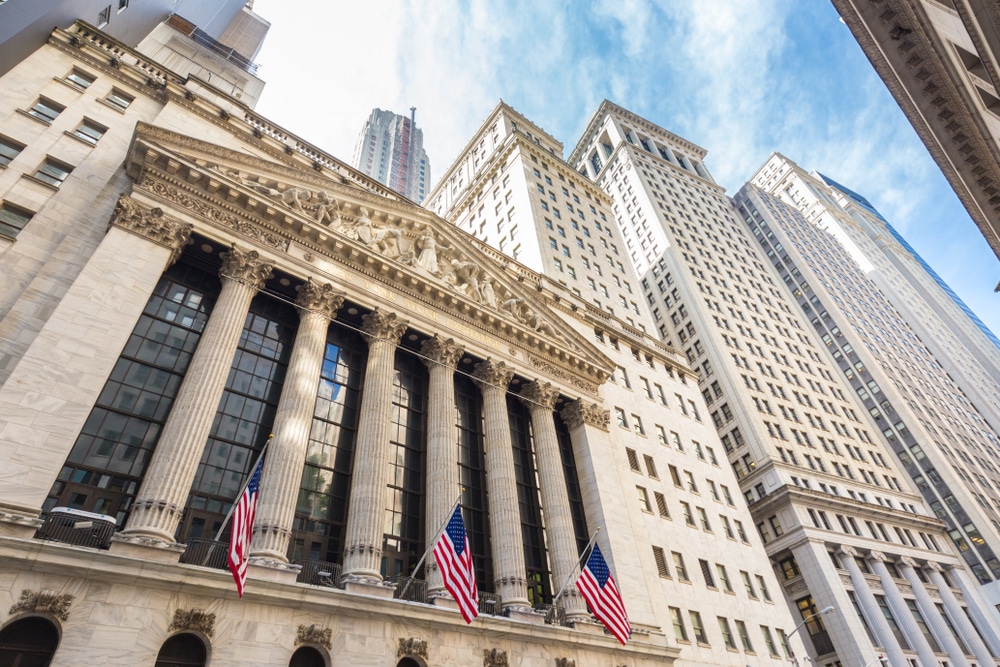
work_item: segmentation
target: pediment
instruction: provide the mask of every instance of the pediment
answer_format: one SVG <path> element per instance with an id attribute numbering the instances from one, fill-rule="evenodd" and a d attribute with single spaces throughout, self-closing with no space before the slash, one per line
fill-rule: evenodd
<path id="1" fill-rule="evenodd" d="M 273 252 L 290 254 L 304 249 L 303 258 L 321 256 L 378 281 L 385 291 L 405 294 L 423 307 L 437 309 L 488 336 L 505 341 L 510 354 L 522 349 L 527 365 L 593 395 L 614 368 L 609 359 L 559 315 L 552 300 L 542 293 L 540 277 L 429 211 L 404 199 L 394 200 L 361 187 L 355 182 L 280 163 L 141 123 L 137 127 L 125 168 L 136 182 L 135 188 L 157 199 L 182 206 L 209 223 L 219 224 Z"/>

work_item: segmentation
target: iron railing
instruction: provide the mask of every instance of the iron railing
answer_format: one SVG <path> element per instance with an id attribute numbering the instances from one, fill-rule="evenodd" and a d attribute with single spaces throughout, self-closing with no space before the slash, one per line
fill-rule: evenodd
<path id="1" fill-rule="evenodd" d="M 545 613 L 545 623 L 551 625 L 568 626 L 565 609 L 557 604 L 538 604 L 533 608 L 537 611 Z"/>
<path id="2" fill-rule="evenodd" d="M 485 592 L 479 592 L 479 600 L 478 607 L 481 614 L 495 615 L 498 616 L 503 615 L 502 597 L 498 594 Z"/>
<path id="3" fill-rule="evenodd" d="M 340 564 L 318 560 L 303 559 L 295 561 L 295 564 L 302 566 L 297 578 L 297 582 L 318 586 L 323 586 L 333 588 L 344 588 L 341 578 L 342 567 Z"/>
<path id="4" fill-rule="evenodd" d="M 186 548 L 180 559 L 181 563 L 216 569 L 224 570 L 228 568 L 229 543 L 201 538 L 189 538 L 186 542 Z"/>
<path id="5" fill-rule="evenodd" d="M 42 525 L 35 534 L 34 538 L 105 550 L 109 548 L 116 529 L 116 521 L 114 517 L 62 507 L 56 507 L 47 514 Z"/>
<path id="6" fill-rule="evenodd" d="M 427 582 L 420 579 L 400 575 L 390 579 L 391 582 L 395 583 L 394 598 L 399 599 L 426 604 L 429 602 L 428 597 Z"/>

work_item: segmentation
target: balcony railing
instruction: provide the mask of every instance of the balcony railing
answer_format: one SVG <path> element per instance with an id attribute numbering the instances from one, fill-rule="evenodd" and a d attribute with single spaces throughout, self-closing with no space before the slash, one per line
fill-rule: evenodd
<path id="1" fill-rule="evenodd" d="M 116 521 L 114 517 L 62 507 L 56 507 L 47 514 L 42 525 L 36 533 L 35 538 L 38 539 L 100 549 L 109 549 L 116 527 Z"/>
<path id="2" fill-rule="evenodd" d="M 397 576 L 390 579 L 396 586 L 394 593 L 394 598 L 399 599 L 426 604 L 428 603 L 427 581 L 411 577 L 401 576 Z"/>
<path id="3" fill-rule="evenodd" d="M 220 542 L 202 538 L 189 538 L 186 542 L 186 548 L 180 559 L 181 563 L 223 570 L 228 569 L 229 542 Z"/>
<path id="4" fill-rule="evenodd" d="M 479 592 L 479 613 L 498 616 L 503 615 L 502 597 L 498 594 L 485 592 Z"/>
<path id="5" fill-rule="evenodd" d="M 566 619 L 566 613 L 564 608 L 558 605 L 546 604 L 538 604 L 533 608 L 537 611 L 545 613 L 545 623 L 551 625 L 568 626 Z"/>
<path id="6" fill-rule="evenodd" d="M 341 579 L 342 565 L 325 561 L 304 559 L 294 563 L 302 566 L 296 582 L 333 588 L 344 588 Z"/>

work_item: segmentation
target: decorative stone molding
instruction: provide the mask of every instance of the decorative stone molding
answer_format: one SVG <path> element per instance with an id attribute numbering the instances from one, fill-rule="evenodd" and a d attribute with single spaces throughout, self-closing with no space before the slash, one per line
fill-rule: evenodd
<path id="1" fill-rule="evenodd" d="M 849 558 L 856 558 L 858 555 L 858 551 L 854 547 L 847 545 L 841 545 L 837 552 Z"/>
<path id="2" fill-rule="evenodd" d="M 416 656 L 426 660 L 429 658 L 427 642 L 415 637 L 404 639 L 398 639 L 397 659 L 409 656 Z"/>
<path id="3" fill-rule="evenodd" d="M 369 344 L 378 340 L 386 341 L 397 344 L 408 326 L 409 322 L 399 319 L 397 313 L 387 313 L 377 308 L 370 313 L 363 316 L 362 334 Z"/>
<path id="4" fill-rule="evenodd" d="M 555 404 L 559 396 L 560 391 L 549 383 L 541 384 L 537 381 L 525 385 L 519 393 L 520 398 L 526 405 L 532 403 L 538 404 L 551 411 Z"/>
<path id="5" fill-rule="evenodd" d="M 849 574 L 840 573 L 839 577 L 841 582 L 847 586 L 853 585 L 853 581 Z"/>
<path id="6" fill-rule="evenodd" d="M 786 590 L 789 595 L 794 595 L 803 592 L 807 590 L 807 586 L 804 580 L 800 580 L 793 582 L 787 586 L 786 585 Z"/>
<path id="7" fill-rule="evenodd" d="M 919 567 L 915 560 L 911 557 L 907 556 L 903 556 L 898 561 L 901 565 L 905 565 L 914 569 L 915 571 Z"/>
<path id="8" fill-rule="evenodd" d="M 173 618 L 168 630 L 172 632 L 177 631 L 194 631 L 199 632 L 210 638 L 213 636 L 216 614 L 210 613 L 200 609 L 195 609 L 183 610 L 179 609 L 175 610 Z"/>
<path id="9" fill-rule="evenodd" d="M 555 663 L 556 667 L 576 667 L 576 663 L 575 660 L 563 657 L 564 658 L 556 658 Z"/>
<path id="10" fill-rule="evenodd" d="M 137 188 L 146 190 L 160 198 L 168 201 L 254 241 L 279 251 L 287 251 L 289 244 L 289 240 L 281 237 L 260 226 L 210 204 L 192 197 L 172 185 L 155 180 L 148 183 L 144 182 L 135 184 Z"/>
<path id="11" fill-rule="evenodd" d="M 172 250 L 168 265 L 174 264 L 189 241 L 193 226 L 165 217 L 162 208 L 145 208 L 126 194 L 120 194 L 109 225 L 116 226 Z"/>
<path id="12" fill-rule="evenodd" d="M 488 358 L 486 361 L 476 364 L 474 368 L 473 377 L 477 384 L 493 386 L 498 387 L 505 391 L 513 378 L 513 370 L 509 369 L 503 361 L 496 362 Z"/>
<path id="13" fill-rule="evenodd" d="M 874 561 L 883 563 L 888 562 L 889 559 L 887 557 L 883 552 L 873 550 L 869 554 L 869 558 Z"/>
<path id="14" fill-rule="evenodd" d="M 22 613 L 44 613 L 64 621 L 68 619 L 70 607 L 75 596 L 69 594 L 62 594 L 49 590 L 43 590 L 36 592 L 25 588 L 21 593 L 19 600 L 12 605 L 9 610 L 10 615 Z"/>
<path id="15" fill-rule="evenodd" d="M 591 426 L 607 432 L 610 420 L 610 411 L 602 408 L 596 404 L 585 405 L 581 399 L 570 402 L 561 410 L 560 414 L 568 427 L 573 428 L 583 425 Z"/>
<path id="16" fill-rule="evenodd" d="M 296 287 L 297 295 L 296 304 L 306 311 L 317 312 L 330 319 L 334 319 L 345 298 L 344 294 L 336 292 L 333 286 L 328 283 L 314 283 L 311 277 L 306 282 Z"/>
<path id="17" fill-rule="evenodd" d="M 271 275 L 273 268 L 273 262 L 268 262 L 260 259 L 259 253 L 255 250 L 244 251 L 233 244 L 230 251 L 220 254 L 223 262 L 220 272 L 221 276 L 247 285 L 257 290 L 261 289 L 266 281 Z"/>
<path id="18" fill-rule="evenodd" d="M 937 572 L 942 572 L 943 570 L 942 566 L 936 562 L 928 561 L 925 566 L 929 570 Z"/>
<path id="19" fill-rule="evenodd" d="M 592 394 L 596 394 L 598 390 L 598 384 L 585 379 L 578 374 L 563 369 L 533 355 L 529 354 L 528 357 L 529 363 L 535 368 L 547 374 L 565 381 L 577 388 Z"/>
<path id="20" fill-rule="evenodd" d="M 464 349 L 458 346 L 455 342 L 453 338 L 444 339 L 436 334 L 433 337 L 426 340 L 422 343 L 420 353 L 424 357 L 423 361 L 425 365 L 438 364 L 454 369 L 458 361 L 464 353 Z"/>
<path id="21" fill-rule="evenodd" d="M 501 649 L 494 648 L 492 649 L 483 649 L 483 667 L 509 667 L 507 652 Z"/>
<path id="22" fill-rule="evenodd" d="M 297 646 L 304 644 L 312 644 L 322 646 L 328 650 L 332 649 L 332 629 L 314 624 L 308 626 L 304 625 L 298 625 L 294 644 Z"/>

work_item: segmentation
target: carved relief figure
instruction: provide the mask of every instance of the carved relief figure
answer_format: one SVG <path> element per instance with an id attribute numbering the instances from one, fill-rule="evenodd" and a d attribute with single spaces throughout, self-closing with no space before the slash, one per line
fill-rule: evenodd
<path id="1" fill-rule="evenodd" d="M 485 275 L 480 284 L 480 288 L 481 302 L 495 309 L 497 306 L 497 302 L 495 290 L 492 283 L 492 279 L 489 275 Z"/>
<path id="2" fill-rule="evenodd" d="M 481 301 L 481 296 L 478 277 L 479 267 L 477 263 L 472 261 L 461 261 L 452 259 L 451 262 L 452 274 L 454 278 L 456 290 L 464 293 L 476 301 Z"/>
<path id="3" fill-rule="evenodd" d="M 316 222 L 321 224 L 326 223 L 332 228 L 337 229 L 341 224 L 341 219 L 339 205 L 336 199 L 330 196 L 324 191 L 319 191 L 314 197 L 318 202 L 314 215 Z"/>
<path id="4" fill-rule="evenodd" d="M 438 249 L 447 249 L 447 246 L 438 243 L 433 233 L 429 230 L 425 230 L 417 239 L 415 244 L 419 251 L 417 257 L 416 266 L 434 275 L 441 275 L 441 271 L 438 265 Z"/>
<path id="5" fill-rule="evenodd" d="M 311 192 L 305 189 L 292 187 L 279 194 L 280 199 L 284 204 L 297 211 L 305 213 L 303 206 L 303 201 L 309 201 L 312 195 Z"/>

